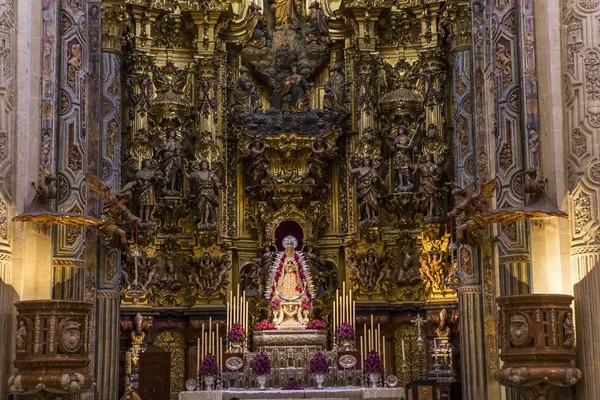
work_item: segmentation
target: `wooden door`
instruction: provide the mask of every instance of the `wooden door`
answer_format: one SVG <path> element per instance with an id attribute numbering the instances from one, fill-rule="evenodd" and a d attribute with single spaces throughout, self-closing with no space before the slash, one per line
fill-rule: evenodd
<path id="1" fill-rule="evenodd" d="M 139 390 L 140 395 L 143 400 L 166 400 L 170 398 L 170 371 L 171 353 L 162 351 L 152 347 L 148 352 L 141 353 L 139 362 L 140 364 Z"/>

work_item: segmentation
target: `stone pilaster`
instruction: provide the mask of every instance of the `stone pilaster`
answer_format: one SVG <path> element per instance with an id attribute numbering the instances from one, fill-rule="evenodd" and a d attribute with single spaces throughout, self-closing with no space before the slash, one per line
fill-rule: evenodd
<path id="1" fill-rule="evenodd" d="M 495 132 L 495 169 L 498 185 L 496 196 L 496 204 L 498 208 L 511 207 L 524 207 L 524 196 L 523 187 L 527 156 L 527 140 L 520 102 L 523 95 L 520 76 L 522 70 L 519 62 L 521 41 L 516 18 L 518 10 L 515 0 L 510 0 L 499 4 L 493 4 L 491 9 L 492 23 L 496 28 L 491 31 L 491 49 L 494 68 L 495 112 L 496 119 Z M 509 282 L 521 278 L 526 280 L 521 283 L 501 286 L 501 295 L 529 293 L 530 277 L 529 224 L 524 221 L 513 223 L 503 223 L 499 225 L 498 245 L 501 282 Z M 520 289 L 526 292 L 505 292 L 505 289 Z"/>
<path id="2" fill-rule="evenodd" d="M 99 136 L 97 153 L 101 164 L 99 175 L 106 184 L 116 188 L 120 186 L 121 133 L 122 129 L 121 102 L 121 47 L 124 30 L 129 27 L 129 20 L 124 6 L 103 2 L 102 6 L 101 39 L 101 52 L 98 48 L 99 63 L 97 68 L 100 79 L 94 83 L 101 94 L 101 109 L 89 111 L 98 115 Z M 119 285 L 120 281 L 121 255 L 119 250 L 100 248 L 96 276 L 96 321 L 102 321 L 96 324 L 96 340 L 95 371 L 99 398 L 109 400 L 117 400 L 119 396 L 119 322 L 120 300 Z"/>
<path id="3" fill-rule="evenodd" d="M 60 10 L 61 21 L 59 38 L 57 43 L 60 53 L 58 57 L 59 64 L 55 70 L 59 71 L 57 86 L 58 91 L 57 112 L 56 152 L 54 162 L 48 161 L 55 167 L 52 172 L 56 174 L 58 191 L 56 207 L 59 212 L 82 214 L 86 212 L 86 198 L 84 184 L 84 178 L 87 167 L 87 150 L 89 134 L 87 127 L 86 100 L 88 60 L 86 56 L 88 51 L 86 26 L 87 12 L 84 2 L 61 2 L 58 6 Z M 84 253 L 85 237 L 83 228 L 60 225 L 53 227 L 53 236 L 52 265 L 54 282 L 52 297 L 56 299 L 73 300 L 83 300 L 82 277 L 85 273 Z"/>
<path id="4" fill-rule="evenodd" d="M 597 314 L 600 303 L 598 295 L 600 288 L 600 238 L 598 205 L 600 182 L 600 167 L 598 150 L 600 146 L 600 97 L 598 73 L 600 69 L 600 45 L 597 33 L 597 18 L 600 7 L 600 2 L 596 1 L 563 2 L 562 15 L 564 93 L 565 124 L 563 130 L 568 139 L 568 154 L 567 158 L 569 170 L 568 192 L 570 193 L 569 210 L 571 229 L 571 265 L 574 284 L 576 340 L 578 363 L 583 375 L 579 388 L 578 398 L 582 400 L 600 399 L 600 364 L 597 355 L 600 350 L 600 343 L 597 338 L 600 324 Z"/>
<path id="5" fill-rule="evenodd" d="M 461 376 L 463 390 L 462 397 L 463 400 L 479 400 L 488 398 L 486 367 L 485 369 L 486 360 L 484 336 L 483 303 L 483 296 L 480 284 L 464 285 L 457 290 L 459 301 L 459 312 L 461 316 L 461 333 L 460 337 L 461 351 L 460 356 L 462 365 Z"/>

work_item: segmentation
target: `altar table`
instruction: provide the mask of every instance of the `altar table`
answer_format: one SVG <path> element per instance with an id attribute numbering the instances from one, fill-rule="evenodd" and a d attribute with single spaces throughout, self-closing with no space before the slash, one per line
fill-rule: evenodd
<path id="1" fill-rule="evenodd" d="M 285 400 L 296 399 L 319 400 L 365 400 L 369 399 L 388 400 L 400 400 L 405 398 L 404 388 L 345 388 L 333 387 L 331 388 L 317 389 L 311 388 L 303 390 L 233 390 L 180 392 L 179 396 L 179 400 L 230 400 L 236 398 L 242 400 Z"/>

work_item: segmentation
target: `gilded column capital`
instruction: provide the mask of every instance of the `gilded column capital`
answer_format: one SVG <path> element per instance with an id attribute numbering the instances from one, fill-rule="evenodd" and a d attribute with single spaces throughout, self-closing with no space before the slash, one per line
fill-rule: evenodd
<path id="1" fill-rule="evenodd" d="M 471 13 L 471 8 L 469 2 L 464 0 L 453 0 L 448 2 L 448 3 L 440 15 L 440 24 L 442 28 L 446 30 L 447 35 L 453 51 L 460 51 L 470 49 L 472 40 Z"/>
<path id="2" fill-rule="evenodd" d="M 101 37 L 102 51 L 109 52 L 120 53 L 123 41 L 123 35 L 130 26 L 131 24 L 131 18 L 128 13 L 125 5 L 115 5 L 107 4 L 102 7 L 102 33 Z"/>

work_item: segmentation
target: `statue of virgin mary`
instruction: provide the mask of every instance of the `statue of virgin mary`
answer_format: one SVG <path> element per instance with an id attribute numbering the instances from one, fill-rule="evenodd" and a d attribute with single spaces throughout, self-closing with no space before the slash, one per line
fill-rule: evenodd
<path id="1" fill-rule="evenodd" d="M 290 327 L 299 326 L 305 326 L 308 322 L 308 316 L 312 307 L 312 299 L 316 293 L 312 282 L 312 278 L 307 267 L 307 263 L 303 254 L 295 250 L 298 244 L 297 238 L 287 235 L 282 242 L 285 250 L 278 253 L 272 264 L 269 279 L 271 285 L 265 296 L 270 300 L 271 310 L 273 314 L 273 321 L 277 327 L 284 326 Z"/>

